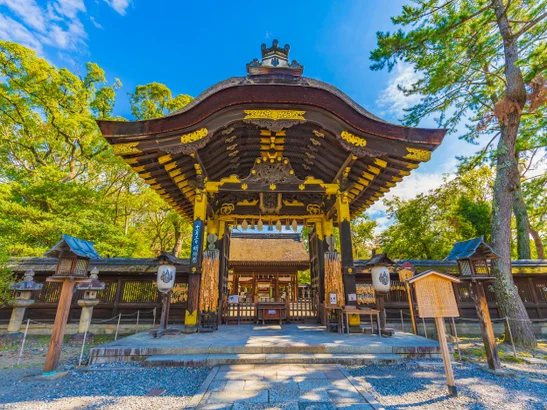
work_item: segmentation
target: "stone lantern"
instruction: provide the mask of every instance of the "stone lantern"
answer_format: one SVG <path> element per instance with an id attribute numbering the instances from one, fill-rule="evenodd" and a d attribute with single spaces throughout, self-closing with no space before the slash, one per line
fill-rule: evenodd
<path id="1" fill-rule="evenodd" d="M 45 376 L 54 376 L 59 361 L 64 334 L 66 327 L 75 286 L 79 282 L 91 282 L 87 275 L 90 259 L 99 259 L 100 257 L 94 249 L 93 243 L 66 235 L 62 235 L 62 239 L 49 251 L 44 255 L 47 257 L 54 257 L 58 259 L 57 267 L 54 275 L 45 279 L 49 282 L 58 282 L 62 284 L 61 291 L 49 346 L 43 372 Z"/>
<path id="2" fill-rule="evenodd" d="M 395 265 L 393 261 L 387 257 L 387 254 L 383 253 L 374 255 L 365 265 L 365 266 L 370 268 L 371 272 L 373 285 L 376 296 L 376 309 L 380 311 L 380 325 L 381 333 L 386 336 L 393 336 L 394 330 L 386 328 L 386 317 L 384 303 L 385 298 L 390 288 L 390 282 L 389 267 Z"/>
<path id="3" fill-rule="evenodd" d="M 97 298 L 97 292 L 105 288 L 105 283 L 98 280 L 99 269 L 95 266 L 91 271 L 89 276 L 90 282 L 84 282 L 76 284 L 76 289 L 80 291 L 84 291 L 83 298 L 77 301 L 78 305 L 82 307 L 78 330 L 78 333 L 71 336 L 70 341 L 81 341 L 84 335 L 88 330 L 92 318 L 93 308 L 100 302 Z M 86 338 L 91 344 L 93 341 L 94 335 L 88 332 Z"/>
<path id="4" fill-rule="evenodd" d="M 25 273 L 23 280 L 19 282 L 12 284 L 10 288 L 16 291 L 15 299 L 9 302 L 9 303 L 13 308 L 7 331 L 7 337 L 11 339 L 17 339 L 23 336 L 20 331 L 25 312 L 28 307 L 35 302 L 31 299 L 33 291 L 41 289 L 43 285 L 38 283 L 34 282 L 33 278 L 35 274 L 33 270 L 29 269 Z"/>
<path id="5" fill-rule="evenodd" d="M 481 236 L 473 239 L 461 242 L 455 244 L 449 255 L 445 260 L 448 261 L 457 261 L 461 282 L 470 282 L 472 291 L 471 295 L 474 302 L 478 317 L 489 368 L 493 371 L 497 372 L 501 370 L 501 365 L 498 352 L 484 288 L 484 283 L 494 281 L 494 277 L 490 276 L 489 264 L 488 260 L 498 259 L 499 257 Z"/>

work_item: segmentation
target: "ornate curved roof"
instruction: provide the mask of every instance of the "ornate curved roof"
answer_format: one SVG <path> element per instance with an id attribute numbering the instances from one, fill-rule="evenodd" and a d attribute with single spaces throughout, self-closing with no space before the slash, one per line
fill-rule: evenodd
<path id="1" fill-rule="evenodd" d="M 423 162 L 429 160 L 432 152 L 443 140 L 446 130 L 411 128 L 389 123 L 374 116 L 342 92 L 331 85 L 302 76 L 303 67 L 295 61 L 288 63 L 288 45 L 281 49 L 275 41 L 272 47 L 262 46 L 262 63 L 255 59 L 247 65 L 248 76 L 231 78 L 214 85 L 182 109 L 160 118 L 134 122 L 98 121 L 102 133 L 117 153 L 176 209 L 188 219 L 192 218 L 195 190 L 208 181 L 224 181 L 226 189 L 213 197 L 211 212 L 216 212 L 226 203 L 242 205 L 237 213 L 264 214 L 263 197 L 258 195 L 276 182 L 282 195 L 280 205 L 274 207 L 277 214 L 294 215 L 318 211 L 316 205 L 326 211 L 329 204 L 319 198 L 327 192 L 310 183 L 336 184 L 348 197 L 352 214 L 357 215 L 377 200 Z M 240 186 L 254 183 L 247 193 Z M 258 186 L 257 171 L 264 186 Z M 300 190 L 294 190 L 294 186 L 305 186 Z"/>

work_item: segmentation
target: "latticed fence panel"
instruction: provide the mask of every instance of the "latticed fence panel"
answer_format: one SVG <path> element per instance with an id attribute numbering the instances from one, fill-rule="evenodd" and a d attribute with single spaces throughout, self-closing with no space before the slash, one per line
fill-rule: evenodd
<path id="1" fill-rule="evenodd" d="M 155 282 L 128 281 L 123 283 L 123 291 L 121 299 L 121 303 L 153 303 L 157 301 L 158 297 L 158 291 Z"/>

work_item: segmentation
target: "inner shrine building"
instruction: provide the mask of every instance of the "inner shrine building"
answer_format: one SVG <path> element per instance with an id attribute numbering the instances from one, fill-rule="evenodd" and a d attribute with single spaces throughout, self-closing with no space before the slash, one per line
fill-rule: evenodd
<path id="1" fill-rule="evenodd" d="M 298 297 L 292 280 L 281 286 L 279 279 L 286 276 L 266 264 L 255 263 L 251 272 L 230 263 L 230 246 L 233 227 L 259 235 L 260 231 L 306 232 L 309 257 L 307 264 L 311 278 L 309 294 L 319 305 L 325 303 L 331 285 L 325 279 L 325 253 L 339 253 L 342 289 L 338 304 L 356 305 L 356 288 L 350 223 L 424 162 L 428 161 L 445 136 L 446 130 L 413 128 L 389 123 L 373 115 L 332 85 L 303 76 L 304 67 L 294 60 L 289 61 L 289 45 L 281 47 L 275 39 L 271 47 L 261 46 L 262 57 L 247 64 L 247 75 L 228 79 L 212 86 L 183 108 L 160 118 L 133 122 L 99 121 L 100 130 L 113 149 L 154 190 L 193 227 L 192 245 L 185 326 L 197 326 L 200 313 L 223 310 L 231 294 L 235 279 L 249 279 L 249 272 L 256 276 L 252 291 L 245 287 L 244 295 L 270 297 Z M 267 244 L 261 244 L 259 255 L 268 255 Z"/>

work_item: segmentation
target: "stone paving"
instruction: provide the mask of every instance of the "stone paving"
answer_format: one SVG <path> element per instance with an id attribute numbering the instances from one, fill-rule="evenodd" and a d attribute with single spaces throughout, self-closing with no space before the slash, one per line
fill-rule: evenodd
<path id="1" fill-rule="evenodd" d="M 196 410 L 245 409 L 292 409 L 296 410 L 321 409 L 349 409 L 362 410 L 375 408 L 367 400 L 365 392 L 361 393 L 359 388 L 346 375 L 350 376 L 341 368 L 336 365 L 323 365 L 282 364 L 278 365 L 228 365 L 215 368 L 216 373 L 202 396 L 197 397 L 192 405 Z"/>

